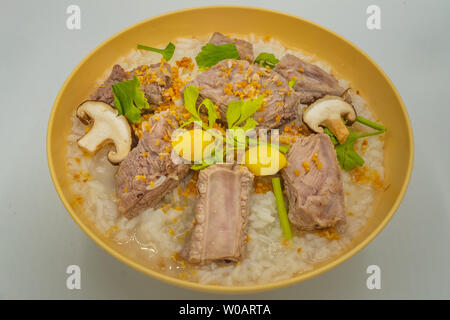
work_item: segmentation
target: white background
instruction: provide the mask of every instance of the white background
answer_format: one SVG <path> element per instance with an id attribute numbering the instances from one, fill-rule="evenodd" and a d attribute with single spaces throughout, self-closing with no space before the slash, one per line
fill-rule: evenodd
<path id="1" fill-rule="evenodd" d="M 306 299 L 315 298 L 331 299 L 354 298 L 362 299 L 397 298 L 450 298 L 450 217 L 449 183 L 450 63 L 450 1 L 331 1 L 294 0 L 290 1 L 184 1 L 180 0 L 104 1 L 0 1 L 0 173 L 0 298 L 58 298 L 67 299 L 90 298 L 127 298 L 142 299 L 187 298 Z M 65 79 L 82 58 L 103 41 L 122 29 L 149 17 L 176 9 L 213 4 L 240 4 L 264 7 L 291 13 L 318 23 L 335 31 L 350 40 L 371 56 L 393 80 L 404 100 L 412 121 L 416 149 L 413 176 L 406 196 L 394 218 L 375 240 L 350 260 L 327 273 L 305 282 L 270 292 L 236 296 L 201 293 L 172 286 L 150 278 L 130 268 L 106 253 L 85 235 L 66 212 L 53 187 L 48 171 L 45 150 L 45 139 L 48 119 L 53 102 Z M 82 28 L 79 32 L 65 29 L 66 9 L 69 4 L 78 4 L 82 11 Z M 366 27 L 366 7 L 371 4 L 379 4 L 382 14 L 382 31 L 369 31 Z M 66 267 L 71 264 L 80 265 L 82 272 L 82 290 L 66 290 Z M 366 267 L 371 264 L 380 265 L 382 272 L 382 290 L 366 289 Z"/>

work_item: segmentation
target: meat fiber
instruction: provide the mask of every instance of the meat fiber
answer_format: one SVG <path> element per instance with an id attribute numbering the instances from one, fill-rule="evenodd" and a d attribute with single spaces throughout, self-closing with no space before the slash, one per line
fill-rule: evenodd
<path id="1" fill-rule="evenodd" d="M 222 121 L 226 120 L 226 113 L 229 103 L 235 100 L 242 99 L 255 98 L 261 95 L 265 96 L 263 106 L 251 117 L 259 123 L 257 127 L 270 129 L 279 127 L 287 122 L 295 119 L 299 112 L 300 95 L 293 91 L 289 86 L 285 78 L 275 71 L 252 64 L 244 60 L 238 60 L 228 59 L 220 62 L 208 70 L 204 71 L 197 76 L 194 80 L 187 84 L 199 87 L 201 98 L 209 98 L 218 106 Z"/>
<path id="2" fill-rule="evenodd" d="M 134 77 L 130 73 L 126 72 L 120 65 L 116 64 L 113 68 L 109 76 L 103 84 L 91 95 L 91 99 L 95 101 L 101 101 L 109 104 L 114 106 L 114 98 L 112 89 L 112 85 L 123 81 L 130 80 Z"/>
<path id="3" fill-rule="evenodd" d="M 116 64 L 113 68 L 109 76 L 103 84 L 91 95 L 91 99 L 95 101 L 102 101 L 111 105 L 114 105 L 114 97 L 112 87 L 112 85 L 116 83 L 133 79 L 133 75 L 136 75 L 140 81 L 142 90 L 150 105 L 154 107 L 161 105 L 164 101 L 163 91 L 171 87 L 171 66 L 167 63 L 158 63 L 149 66 L 145 65 L 140 66 L 134 69 L 130 72 L 126 72 L 121 66 Z"/>
<path id="4" fill-rule="evenodd" d="M 121 163 L 118 170 L 116 186 L 116 194 L 119 202 L 118 205 L 120 213 L 129 218 L 136 216 L 143 210 L 157 205 L 164 195 L 176 187 L 181 180 L 185 177 L 189 170 L 189 165 L 182 163 L 177 164 L 172 161 L 171 157 L 166 148 L 171 146 L 170 138 L 173 131 L 177 127 L 175 118 L 167 111 L 154 115 L 149 121 L 150 131 L 145 131 L 136 147 L 132 149 L 125 159 Z"/>
<path id="5" fill-rule="evenodd" d="M 338 82 L 333 76 L 317 66 L 306 62 L 295 56 L 287 53 L 280 61 L 277 65 L 274 70 L 281 74 L 289 81 L 293 79 L 297 79 L 293 87 L 294 90 L 300 94 L 300 102 L 303 104 L 310 104 L 316 100 L 326 95 L 342 96 L 346 91 L 346 89 L 340 86 Z"/>
<path id="6" fill-rule="evenodd" d="M 335 150 L 328 134 L 321 133 L 312 135 L 298 139 L 291 147 L 287 155 L 287 160 L 288 166 L 282 170 L 282 174 L 289 203 L 289 211 L 288 216 L 291 223 L 303 230 L 311 230 L 332 227 L 340 223 L 345 223 L 345 215 L 343 185 L 341 175 L 341 171 L 338 164 Z"/>
<path id="7" fill-rule="evenodd" d="M 171 66 L 167 63 L 159 63 L 148 66 L 144 65 L 132 70 L 132 73 L 137 75 L 140 80 L 141 84 L 141 88 L 151 107 L 152 106 L 158 106 L 165 102 L 164 91 L 170 88 L 172 80 L 171 71 Z"/>

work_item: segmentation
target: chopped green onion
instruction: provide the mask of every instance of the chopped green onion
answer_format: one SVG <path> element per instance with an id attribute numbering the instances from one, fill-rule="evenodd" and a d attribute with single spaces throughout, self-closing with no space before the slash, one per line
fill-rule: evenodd
<path id="1" fill-rule="evenodd" d="M 280 222 L 281 226 L 284 236 L 287 240 L 291 240 L 293 238 L 286 209 L 284 203 L 284 198 L 282 192 L 281 186 L 280 179 L 279 177 L 273 177 L 272 180 L 273 189 L 276 201 L 276 203 L 280 219 Z"/>

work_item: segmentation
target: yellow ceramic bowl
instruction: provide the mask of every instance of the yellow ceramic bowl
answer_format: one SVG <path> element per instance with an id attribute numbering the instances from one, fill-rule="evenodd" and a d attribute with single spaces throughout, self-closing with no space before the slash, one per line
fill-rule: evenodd
<path id="1" fill-rule="evenodd" d="M 397 209 L 406 191 L 413 165 L 413 137 L 407 112 L 400 96 L 386 74 L 363 52 L 351 43 L 335 33 L 316 24 L 292 15 L 259 8 L 228 6 L 216 6 L 214 7 L 203 7 L 177 11 L 151 18 L 126 29 L 106 41 L 89 54 L 72 72 L 61 89 L 54 104 L 48 125 L 47 142 L 47 154 L 50 171 L 56 189 L 63 203 L 75 221 L 96 243 L 119 260 L 150 276 L 179 286 L 213 292 L 253 292 L 277 288 L 302 281 L 327 271 L 348 259 L 369 243 L 385 226 Z M 380 121 L 388 127 L 385 146 L 385 165 L 386 183 L 389 187 L 379 196 L 374 207 L 373 214 L 362 231 L 347 248 L 332 259 L 318 265 L 312 270 L 285 280 L 259 285 L 226 287 L 198 284 L 174 278 L 153 270 L 141 262 L 129 257 L 93 227 L 82 210 L 72 205 L 74 199 L 69 187 L 70 182 L 66 173 L 66 138 L 71 128 L 70 118 L 74 109 L 90 94 L 97 81 L 120 57 L 125 56 L 138 42 L 154 46 L 164 44 L 178 37 L 205 36 L 215 31 L 238 34 L 270 35 L 280 40 L 285 46 L 313 54 L 330 65 L 337 76 L 349 80 L 353 88 L 357 89 Z"/>

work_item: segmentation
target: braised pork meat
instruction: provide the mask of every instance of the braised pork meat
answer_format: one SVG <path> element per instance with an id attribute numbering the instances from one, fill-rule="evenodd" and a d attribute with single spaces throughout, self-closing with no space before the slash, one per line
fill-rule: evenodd
<path id="1" fill-rule="evenodd" d="M 287 155 L 288 166 L 282 170 L 282 174 L 289 202 L 289 211 L 288 216 L 291 223 L 303 230 L 310 230 L 319 229 L 336 226 L 339 223 L 345 223 L 344 195 L 341 175 L 341 171 L 338 164 L 335 150 L 329 136 L 323 132 L 298 139 L 291 147 Z"/>
<path id="2" fill-rule="evenodd" d="M 340 86 L 335 77 L 317 66 L 306 62 L 291 54 L 286 54 L 277 65 L 274 70 L 279 73 L 289 81 L 294 80 L 296 81 L 293 87 L 294 90 L 300 94 L 300 100 L 302 104 L 310 104 L 316 100 L 326 95 L 341 96 L 345 93 L 346 89 Z"/>
<path id="3" fill-rule="evenodd" d="M 119 201 L 118 206 L 121 213 L 128 218 L 132 218 L 147 208 L 156 206 L 166 193 L 174 189 L 189 171 L 189 165 L 181 162 L 177 163 L 173 162 L 170 153 L 166 151 L 170 148 L 171 144 L 170 140 L 171 134 L 178 126 L 174 117 L 167 111 L 152 116 L 149 121 L 149 131 L 144 131 L 137 145 L 120 164 L 117 175 L 116 192 Z"/>
<path id="4" fill-rule="evenodd" d="M 235 100 L 253 98 L 264 95 L 265 100 L 261 108 L 252 117 L 259 123 L 257 127 L 270 129 L 279 127 L 285 123 L 294 119 L 298 116 L 300 99 L 300 95 L 290 88 L 286 79 L 275 71 L 252 64 L 244 60 L 238 60 L 228 59 L 220 62 L 208 70 L 202 72 L 192 81 L 187 84 L 199 87 L 201 97 L 211 99 L 219 108 L 222 120 L 226 120 L 226 113 L 229 103 Z"/>

